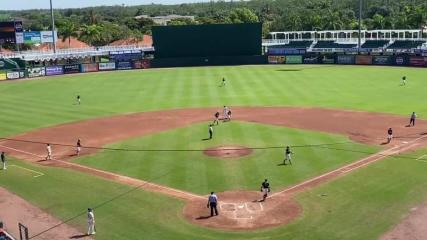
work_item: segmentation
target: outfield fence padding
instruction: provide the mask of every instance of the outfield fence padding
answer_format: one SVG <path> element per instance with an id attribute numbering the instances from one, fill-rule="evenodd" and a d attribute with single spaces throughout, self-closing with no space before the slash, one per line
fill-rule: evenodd
<path id="1" fill-rule="evenodd" d="M 96 63 L 88 63 L 84 64 L 81 64 L 81 71 L 82 73 L 87 72 L 95 72 L 99 71 L 98 66 L 98 64 Z"/>
<path id="2" fill-rule="evenodd" d="M 31 68 L 27 69 L 27 77 L 32 78 L 36 77 L 40 77 L 45 76 L 45 67 L 34 67 L 36 68 Z"/>
<path id="3" fill-rule="evenodd" d="M 64 74 L 64 70 L 63 66 L 50 66 L 46 67 L 46 76 L 59 75 L 60 75 Z"/>

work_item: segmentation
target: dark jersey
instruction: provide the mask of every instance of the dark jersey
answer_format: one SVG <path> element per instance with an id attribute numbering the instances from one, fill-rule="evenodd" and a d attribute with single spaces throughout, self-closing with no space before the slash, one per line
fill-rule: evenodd
<path id="1" fill-rule="evenodd" d="M 81 147 L 81 143 L 79 139 L 77 142 L 77 147 Z"/>
<path id="2" fill-rule="evenodd" d="M 291 152 L 289 148 L 286 149 L 286 154 L 290 154 Z"/>
<path id="3" fill-rule="evenodd" d="M 219 112 L 216 112 L 215 115 L 216 118 L 218 118 L 220 114 Z"/>
<path id="4" fill-rule="evenodd" d="M 5 156 L 2 152 L 1 157 L 1 161 L 4 162 L 5 162 Z"/>
<path id="5" fill-rule="evenodd" d="M 267 182 L 263 182 L 262 184 L 262 188 L 265 188 L 263 189 L 268 188 L 269 188 L 269 183 Z"/>
<path id="6" fill-rule="evenodd" d="M 388 132 L 389 135 L 392 135 L 393 133 L 392 129 L 389 129 Z"/>

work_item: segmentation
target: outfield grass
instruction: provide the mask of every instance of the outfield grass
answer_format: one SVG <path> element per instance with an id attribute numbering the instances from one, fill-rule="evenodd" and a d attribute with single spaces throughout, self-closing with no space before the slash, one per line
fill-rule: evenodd
<path id="1" fill-rule="evenodd" d="M 252 123 L 234 122 L 226 122 L 214 127 L 214 139 L 205 141 L 208 123 L 203 123 L 129 140 L 108 146 L 112 148 L 129 149 L 196 149 L 200 150 L 222 145 L 241 145 L 249 147 L 283 147 L 278 149 L 264 149 L 256 150 L 250 155 L 234 160 L 230 159 L 224 160 L 207 156 L 202 152 L 198 151 L 194 152 L 182 151 L 173 152 L 163 151 L 150 152 L 118 151 L 105 150 L 97 155 L 76 159 L 77 163 L 145 180 L 151 179 L 160 172 L 171 172 L 164 178 L 153 180 L 158 183 L 200 194 L 205 194 L 211 191 L 222 191 L 240 189 L 257 190 L 264 178 L 268 178 L 272 185 L 273 189 L 279 189 L 331 170 L 348 163 L 362 158 L 377 151 L 377 147 L 370 146 L 354 143 L 344 136 L 300 130 Z M 317 147 L 303 147 L 293 148 L 294 158 L 292 167 L 282 165 L 284 157 L 284 146 L 288 145 L 299 146 L 332 143 L 346 143 L 333 146 L 354 151 L 338 151 Z"/>
<path id="2" fill-rule="evenodd" d="M 136 190 L 115 199 L 115 197 L 131 190 L 131 187 L 68 170 L 38 166 L 20 161 L 12 160 L 9 164 L 15 164 L 45 173 L 45 176 L 34 179 L 31 173 L 10 167 L 6 172 L 0 171 L 0 181 L 2 185 L 50 213 L 64 220 L 82 214 L 82 215 L 69 223 L 85 232 L 85 208 L 100 205 L 95 211 L 97 219 L 97 239 L 110 239 L 114 238 L 127 239 L 203 239 L 303 239 L 317 240 L 334 239 L 346 240 L 375 239 L 399 221 L 415 205 L 423 202 L 427 195 L 427 163 L 408 159 L 388 158 L 356 171 L 338 179 L 297 195 L 296 199 L 302 204 L 304 211 L 300 218 L 288 225 L 268 230 L 249 232 L 223 232 L 195 226 L 185 222 L 180 215 L 184 202 L 154 193 Z M 427 153 L 424 149 L 410 155 L 416 157 Z"/>
<path id="3" fill-rule="evenodd" d="M 415 68 L 309 65 L 248 66 L 158 69 L 142 71 L 128 71 L 54 77 L 41 80 L 0 83 L 1 137 L 8 136 L 38 128 L 66 122 L 116 114 L 177 108 L 219 106 L 310 106 L 394 113 L 406 115 L 415 110 L 421 118 L 427 115 L 427 107 L 422 100 L 427 89 L 425 69 Z M 338 239 L 375 239 L 394 224 L 412 207 L 427 198 L 427 163 L 406 159 L 390 158 L 295 196 L 304 208 L 303 216 L 289 225 L 267 230 L 246 233 L 211 230 L 189 224 L 181 216 L 183 202 L 159 194 L 137 190 L 116 199 L 120 194 L 130 191 L 131 187 L 68 170 L 40 166 L 16 160 L 10 162 L 47 174 L 35 179 L 28 172 L 11 167 L 5 172 L 0 170 L 0 185 L 19 195 L 37 206 L 62 219 L 66 219 L 84 213 L 70 223 L 84 232 L 86 223 L 84 214 L 87 207 L 101 205 L 96 209 L 98 228 L 97 239 L 175 239 Z M 365 156 L 361 153 L 312 148 L 298 148 L 294 157 L 294 165 L 290 167 L 277 166 L 283 158 L 283 149 L 255 151 L 254 155 L 230 162 L 203 156 L 200 152 L 178 153 L 103 152 L 95 156 L 80 158 L 76 162 L 202 194 L 212 190 L 219 191 L 235 189 L 258 189 L 260 181 L 267 176 L 276 190 Z M 113 147 L 198 149 L 225 143 L 254 146 L 299 145 L 348 141 L 345 137 L 257 124 L 232 122 L 216 128 L 214 141 L 200 141 L 208 135 L 205 123 L 117 143 Z M 377 148 L 351 143 L 339 147 L 370 152 L 375 152 Z M 408 86 L 399 86 L 402 75 L 407 75 Z M 82 96 L 82 106 L 73 105 L 77 94 Z M 227 78 L 226 88 L 218 87 L 223 76 Z M 418 156 L 427 153 L 424 149 L 412 154 Z"/>
<path id="4" fill-rule="evenodd" d="M 415 110 L 420 117 L 427 116 L 427 106 L 421 100 L 427 91 L 425 80 L 426 69 L 414 68 L 319 65 L 281 65 L 279 66 L 247 66 L 158 69 L 135 71 L 105 72 L 101 73 L 52 77 L 41 80 L 1 83 L 0 88 L 2 114 L 0 120 L 0 125 L 3 126 L 0 136 L 7 136 L 37 128 L 77 120 L 128 112 L 137 112 L 176 108 L 200 107 L 230 105 L 253 106 L 313 106 L 385 112 L 407 115 Z M 407 76 L 408 84 L 404 87 L 399 86 L 402 74 Z M 77 94 L 81 95 L 83 104 L 79 106 L 73 105 Z M 227 78 L 227 84 L 225 88 L 218 87 L 223 76 Z"/>

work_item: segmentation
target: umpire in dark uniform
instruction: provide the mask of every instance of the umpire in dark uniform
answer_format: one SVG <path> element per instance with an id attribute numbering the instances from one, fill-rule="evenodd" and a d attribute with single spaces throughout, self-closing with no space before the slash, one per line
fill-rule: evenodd
<path id="1" fill-rule="evenodd" d="M 217 215 L 218 215 L 217 205 L 218 201 L 218 199 L 215 193 L 214 192 L 210 192 L 212 193 L 210 194 L 208 199 L 207 208 L 209 208 L 210 206 L 211 216 L 214 216 L 214 211 L 216 216 Z"/>

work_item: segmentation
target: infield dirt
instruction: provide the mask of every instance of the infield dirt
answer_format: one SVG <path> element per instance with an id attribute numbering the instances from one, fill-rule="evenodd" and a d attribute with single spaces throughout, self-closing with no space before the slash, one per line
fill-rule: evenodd
<path id="1" fill-rule="evenodd" d="M 8 152 L 15 157 L 47 165 L 54 165 L 77 170 L 120 182 L 137 186 L 147 190 L 159 192 L 187 200 L 188 203 L 184 210 L 184 216 L 191 222 L 209 227 L 233 230 L 245 230 L 275 226 L 287 223 L 298 216 L 301 211 L 301 207 L 291 199 L 295 192 L 302 191 L 350 172 L 391 155 L 413 150 L 427 145 L 427 120 L 417 120 L 417 127 L 407 127 L 409 119 L 404 117 L 388 114 L 315 108 L 267 107 L 233 107 L 233 121 L 243 121 L 345 135 L 355 141 L 362 143 L 383 146 L 385 150 L 381 152 L 291 187 L 275 193 L 265 202 L 255 202 L 260 198 L 260 194 L 256 192 L 244 192 L 240 191 L 219 193 L 220 201 L 220 217 L 207 217 L 206 196 L 201 196 L 132 178 L 68 162 L 69 159 L 75 156 L 75 143 L 78 138 L 82 139 L 84 149 L 82 154 L 94 154 L 102 146 L 131 138 L 187 126 L 195 123 L 214 120 L 213 114 L 219 110 L 214 108 L 194 109 L 183 109 L 129 114 L 88 120 L 39 129 L 12 137 L 0 143 L 0 149 Z M 44 161 L 46 142 L 53 143 L 54 161 Z M 389 144 L 385 144 L 386 132 L 390 126 L 394 129 L 394 140 Z"/>

